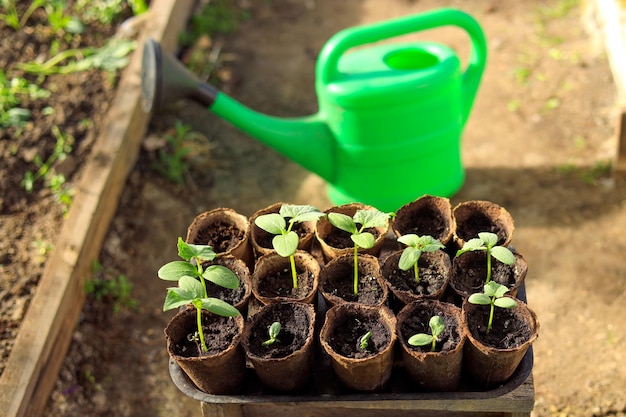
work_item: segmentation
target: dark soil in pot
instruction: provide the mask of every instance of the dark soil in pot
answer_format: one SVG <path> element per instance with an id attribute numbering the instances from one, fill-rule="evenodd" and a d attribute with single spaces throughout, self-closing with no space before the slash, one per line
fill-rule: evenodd
<path id="1" fill-rule="evenodd" d="M 507 210 L 495 203 L 487 201 L 475 200 L 459 203 L 453 210 L 453 214 L 456 224 L 456 228 L 455 235 L 457 239 L 457 244 L 461 247 L 463 243 L 473 238 L 477 238 L 479 232 L 491 232 L 498 236 L 498 245 L 508 245 L 511 241 L 514 230 L 514 225 L 513 218 Z"/>
<path id="2" fill-rule="evenodd" d="M 450 285 L 457 294 L 463 298 L 478 292 L 482 292 L 487 276 L 487 255 L 485 251 L 471 251 L 454 258 L 452 262 L 452 273 Z M 527 263 L 519 254 L 515 254 L 516 262 L 512 265 L 507 265 L 492 257 L 492 273 L 491 280 L 505 286 L 510 289 L 510 295 L 515 296 L 527 273 Z"/>
<path id="3" fill-rule="evenodd" d="M 334 259 L 323 267 L 320 276 L 320 284 L 323 294 L 331 304 L 337 304 L 332 300 L 328 300 L 329 296 L 336 298 L 345 302 L 356 302 L 369 305 L 382 305 L 387 299 L 388 290 L 383 281 L 377 259 L 370 255 L 362 254 L 358 256 L 358 272 L 359 276 L 358 289 L 358 294 L 354 294 L 354 259 L 353 255 L 343 255 Z"/>
<path id="4" fill-rule="evenodd" d="M 197 328 L 194 321 L 190 321 L 188 327 L 183 332 L 187 335 L 172 344 L 172 352 L 179 356 L 189 358 L 213 355 L 223 351 L 229 347 L 239 332 L 237 324 L 232 318 L 205 314 L 203 311 L 203 324 L 202 328 L 207 346 L 209 352 L 204 352 L 201 348 L 200 342 L 197 336 Z"/>
<path id="5" fill-rule="evenodd" d="M 264 276 L 263 280 L 259 282 L 258 288 L 258 292 L 264 296 L 269 297 L 284 297 L 298 299 L 304 298 L 311 291 L 314 275 L 309 271 L 296 268 L 298 284 L 298 288 L 293 288 L 291 271 L 288 267 L 287 269 L 276 270 L 272 274 Z"/>
<path id="6" fill-rule="evenodd" d="M 444 245 L 448 243 L 454 232 L 456 226 L 452 214 L 452 208 L 449 199 L 445 198 L 425 195 L 416 200 L 405 205 L 398 209 L 395 216 L 392 221 L 392 227 L 398 237 L 407 234 L 415 234 L 419 236 L 429 235 L 438 240 Z"/>
<path id="7" fill-rule="evenodd" d="M 245 231 L 239 229 L 233 225 L 223 222 L 218 222 L 210 225 L 210 227 L 199 229 L 197 236 L 189 243 L 198 244 L 207 244 L 211 246 L 216 253 L 226 252 L 237 245 L 245 236 Z"/>
<path id="8" fill-rule="evenodd" d="M 486 331 L 489 318 L 490 310 L 489 306 L 475 305 L 471 305 L 472 314 L 467 314 L 466 319 L 468 328 L 472 335 L 486 345 L 498 349 L 513 349 L 520 346 L 529 340 L 533 333 L 524 320 L 521 320 L 518 311 L 514 309 L 495 308 L 493 321 L 491 330 L 488 334 Z"/>
<path id="9" fill-rule="evenodd" d="M 354 243 L 351 239 L 351 235 L 347 232 L 337 228 L 333 228 L 333 229 L 324 239 L 327 244 L 335 248 L 343 249 L 348 248 L 354 248 Z M 372 234 L 376 240 L 379 238 L 381 234 L 376 228 L 366 228 L 363 232 L 368 232 Z M 357 224 L 357 227 L 360 227 L 360 224 Z"/>
<path id="10" fill-rule="evenodd" d="M 371 318 L 363 318 L 349 317 L 342 324 L 337 326 L 329 342 L 334 351 L 345 357 L 359 359 L 369 357 L 375 355 L 388 346 L 391 340 L 391 334 L 385 325 L 378 320 Z M 366 349 L 360 348 L 360 339 L 368 332 L 373 333 Z"/>
<path id="11" fill-rule="evenodd" d="M 289 355 L 303 347 L 309 336 L 309 330 L 310 322 L 309 317 L 304 310 L 291 307 L 286 303 L 277 303 L 268 307 L 273 309 L 272 314 L 266 314 L 256 322 L 254 327 L 250 331 L 248 342 L 246 344 L 246 351 L 260 358 L 282 358 Z M 281 330 L 278 337 L 279 341 L 268 346 L 263 346 L 263 342 L 268 341 L 268 329 L 274 321 L 281 323 Z"/>
<path id="12" fill-rule="evenodd" d="M 431 334 L 431 330 L 429 326 L 429 322 L 433 314 L 434 309 L 420 308 L 413 308 L 409 317 L 403 319 L 399 328 L 399 334 L 400 340 L 406 341 L 412 336 L 419 333 Z M 458 346 L 463 339 L 462 330 L 459 326 L 458 321 L 449 315 L 439 314 L 445 324 L 445 331 L 439 336 L 440 340 L 436 345 L 436 351 L 444 353 L 450 351 Z M 431 346 L 416 346 L 406 345 L 416 351 L 426 353 L 431 351 Z"/>
<path id="13" fill-rule="evenodd" d="M 406 304 L 418 298 L 441 298 L 445 290 L 451 274 L 451 264 L 449 256 L 445 252 L 441 251 L 430 253 L 423 253 L 418 261 L 419 273 L 419 281 L 416 280 L 413 268 L 405 271 L 399 268 L 397 264 L 403 251 L 397 251 L 388 257 L 383 264 L 381 271 L 384 279 L 388 282 L 393 293 L 402 303 Z"/>
<path id="14" fill-rule="evenodd" d="M 298 301 L 308 303 L 314 302 L 317 291 L 320 268 L 319 264 L 309 253 L 299 250 L 294 255 L 294 261 L 296 269 L 298 287 L 294 288 L 290 262 L 289 258 L 282 257 L 277 252 L 272 252 L 259 258 L 255 267 L 255 271 L 252 276 L 252 291 L 257 299 L 264 304 L 279 301 Z"/>

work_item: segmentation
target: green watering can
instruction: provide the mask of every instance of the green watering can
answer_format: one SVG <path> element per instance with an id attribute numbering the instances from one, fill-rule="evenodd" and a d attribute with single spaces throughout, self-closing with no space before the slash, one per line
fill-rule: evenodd
<path id="1" fill-rule="evenodd" d="M 316 66 L 316 90 L 319 102 L 318 114 L 296 118 L 281 118 L 265 115 L 250 109 L 211 86 L 200 81 L 172 56 L 162 54 L 159 44 L 152 40 L 146 41 L 143 52 L 142 85 L 145 110 L 159 108 L 165 103 L 182 98 L 192 99 L 205 105 L 214 113 L 327 181 L 329 197 L 334 204 L 361 202 L 385 211 L 393 211 L 424 194 L 449 197 L 461 188 L 465 176 L 461 158 L 461 134 L 469 114 L 485 67 L 487 52 L 485 37 L 481 27 L 470 15 L 456 9 L 438 9 L 426 13 L 408 16 L 375 24 L 349 28 L 334 35 L 321 50 Z M 472 47 L 466 69 L 462 71 L 460 61 L 453 50 L 441 44 L 426 42 L 401 43 L 372 45 L 366 48 L 351 49 L 394 37 L 443 26 L 456 26 L 468 32 Z"/>

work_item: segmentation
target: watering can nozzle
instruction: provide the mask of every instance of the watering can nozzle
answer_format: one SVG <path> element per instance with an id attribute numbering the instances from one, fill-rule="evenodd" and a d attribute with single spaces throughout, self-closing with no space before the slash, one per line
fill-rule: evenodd
<path id="1" fill-rule="evenodd" d="M 160 44 L 152 39 L 147 39 L 144 45 L 142 57 L 142 70 L 141 79 L 142 87 L 143 107 L 146 112 L 153 110 L 157 111 L 161 109 L 165 103 L 172 102 L 184 98 L 191 98 L 204 105 L 211 106 L 217 96 L 217 90 L 212 86 L 202 82 L 180 62 L 171 55 L 163 52 Z"/>

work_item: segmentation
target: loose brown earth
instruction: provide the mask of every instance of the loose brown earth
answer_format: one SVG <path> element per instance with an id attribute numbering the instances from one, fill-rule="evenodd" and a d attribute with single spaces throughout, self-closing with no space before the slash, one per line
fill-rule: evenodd
<path id="1" fill-rule="evenodd" d="M 342 28 L 445 6 L 461 7 L 474 15 L 484 28 L 489 44 L 489 63 L 462 142 L 467 178 L 462 190 L 452 198 L 453 204 L 472 199 L 492 200 L 508 208 L 516 221 L 513 245 L 528 260 L 527 296 L 541 323 L 540 337 L 534 346 L 535 416 L 626 416 L 626 332 L 622 322 L 626 314 L 626 267 L 621 259 L 626 249 L 626 181 L 608 177 L 602 167 L 615 153 L 616 92 L 602 47 L 588 31 L 584 3 L 565 11 L 568 1 L 499 2 L 346 0 L 342 2 L 283 0 L 250 5 L 250 20 L 242 24 L 236 34 L 225 38 L 221 52 L 224 87 L 236 99 L 262 112 L 282 116 L 297 116 L 315 112 L 314 67 L 316 54 L 329 37 Z M 145 149 L 127 184 L 100 258 L 109 277 L 123 274 L 136 285 L 133 294 L 142 304 L 138 311 L 126 310 L 114 315 L 111 305 L 88 299 L 71 348 L 45 414 L 53 416 L 166 416 L 199 416 L 199 404 L 180 393 L 170 381 L 162 329 L 172 314 L 160 312 L 167 284 L 156 279 L 156 270 L 165 262 L 176 259 L 176 241 L 197 213 L 224 205 L 246 215 L 277 201 L 314 204 L 323 209 L 329 206 L 322 181 L 194 104 L 185 101 L 156 118 L 145 143 L 154 146 L 178 118 L 208 139 L 195 142 L 185 187 L 172 185 L 148 169 L 154 153 Z M 54 233 L 42 235 L 41 213 L 49 211 L 50 199 L 29 197 L 19 212 L 8 211 L 3 195 L 2 223 L 4 236 L 13 236 L 11 245 L 2 245 L 3 276 L 9 264 L 19 263 L 24 271 L 41 268 L 32 255 L 31 243 L 44 238 L 53 242 Z M 6 313 L 20 318 L 28 304 L 20 297 L 33 291 L 34 275 L 9 275 L 13 309 Z M 430 37 L 455 47 L 463 58 L 467 55 L 467 39 L 455 30 L 430 31 Z M 25 158 L 23 153 L 13 155 L 3 150 L 2 159 Z M 16 330 L 2 326 L 3 340 Z M 58 214 L 44 218 L 46 222 L 62 220 Z"/>

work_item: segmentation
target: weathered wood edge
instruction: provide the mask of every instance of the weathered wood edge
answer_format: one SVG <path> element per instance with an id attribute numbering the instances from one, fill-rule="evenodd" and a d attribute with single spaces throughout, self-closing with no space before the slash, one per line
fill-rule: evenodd
<path id="1" fill-rule="evenodd" d="M 90 274 L 92 262 L 97 259 L 111 220 L 115 213 L 124 183 L 136 160 L 140 144 L 150 117 L 141 107 L 141 51 L 145 38 L 150 37 L 160 42 L 165 50 L 170 51 L 176 49 L 178 34 L 185 26 L 196 0 L 153 0 L 140 32 L 138 46 L 122 76 L 117 91 L 95 143 L 93 151 L 77 187 L 73 204 L 49 258 L 37 289 L 20 329 L 0 380 L 0 417 L 34 417 L 42 414 L 67 352 L 84 301 L 83 282 Z"/>
<path id="2" fill-rule="evenodd" d="M 614 172 L 626 173 L 626 51 L 626 13 L 618 0 L 593 0 L 589 5 L 602 34 L 603 40 L 609 63 L 617 90 L 617 98 L 619 110 L 616 123 L 617 149 L 615 157 Z"/>

